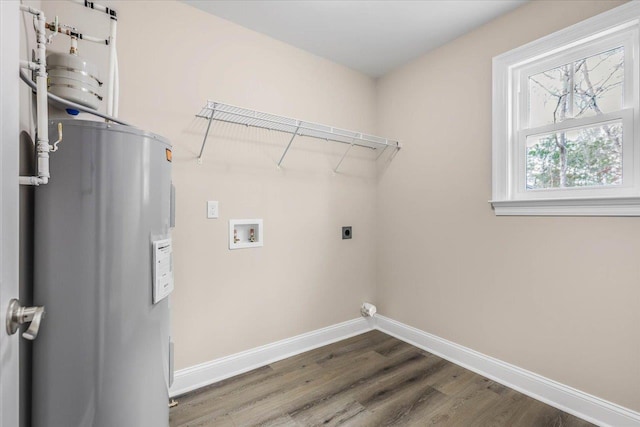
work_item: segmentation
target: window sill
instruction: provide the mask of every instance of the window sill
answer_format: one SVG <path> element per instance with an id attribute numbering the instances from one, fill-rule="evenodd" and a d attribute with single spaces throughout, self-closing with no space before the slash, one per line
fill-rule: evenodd
<path id="1" fill-rule="evenodd" d="M 618 197 L 614 198 L 566 199 L 511 200 L 503 201 L 490 201 L 496 216 L 640 216 L 640 197 Z"/>

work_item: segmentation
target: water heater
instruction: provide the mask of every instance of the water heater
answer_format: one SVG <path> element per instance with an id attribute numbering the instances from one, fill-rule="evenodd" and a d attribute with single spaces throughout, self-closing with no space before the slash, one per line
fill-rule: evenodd
<path id="1" fill-rule="evenodd" d="M 171 180 L 171 146 L 165 138 L 130 127 L 80 120 L 63 120 L 64 138 L 50 164 L 52 180 L 46 185 L 37 187 L 35 199 L 35 259 L 34 304 L 45 306 L 46 315 L 34 344 L 32 418 L 34 427 L 168 427 L 168 391 L 172 375 L 172 356 L 169 326 L 169 294 L 173 286 L 172 252 L 170 230 L 173 225 L 173 192 Z M 52 133 L 59 124 L 50 121 Z"/>

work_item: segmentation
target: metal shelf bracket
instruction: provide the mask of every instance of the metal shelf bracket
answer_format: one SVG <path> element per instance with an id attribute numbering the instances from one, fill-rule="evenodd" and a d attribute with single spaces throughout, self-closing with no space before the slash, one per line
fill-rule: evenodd
<path id="1" fill-rule="evenodd" d="M 340 160 L 334 169 L 334 173 L 337 173 L 340 166 L 346 157 L 347 155 L 353 147 L 355 143 L 355 138 L 354 140 L 344 153 L 342 156 Z"/>
<path id="2" fill-rule="evenodd" d="M 300 124 L 298 122 L 298 125 L 293 134 L 282 155 L 280 159 L 277 164 L 277 167 L 280 168 L 283 161 L 296 136 L 298 135 L 298 132 L 300 128 Z"/>
<path id="3" fill-rule="evenodd" d="M 201 147 L 201 149 L 197 159 L 199 164 L 202 164 L 202 158 L 207 139 L 213 119 L 214 119 L 215 111 L 216 104 L 214 102 L 213 105 L 211 109 L 211 116 L 209 117 L 207 126 L 206 130 Z"/>

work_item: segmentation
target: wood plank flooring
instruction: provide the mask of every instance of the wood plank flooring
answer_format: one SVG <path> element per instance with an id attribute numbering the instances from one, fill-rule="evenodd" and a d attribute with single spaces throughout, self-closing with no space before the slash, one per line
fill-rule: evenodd
<path id="1" fill-rule="evenodd" d="M 170 410 L 170 427 L 241 426 L 472 426 L 492 427 L 505 426 L 524 427 L 535 426 L 570 427 L 587 426 L 591 424 L 524 395 L 378 331 L 373 331 L 295 356 L 226 380 L 177 398 L 179 405 Z"/>

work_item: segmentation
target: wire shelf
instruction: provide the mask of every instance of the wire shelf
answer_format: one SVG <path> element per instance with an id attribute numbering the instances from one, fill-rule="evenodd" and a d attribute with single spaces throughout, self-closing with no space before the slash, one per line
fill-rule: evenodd
<path id="1" fill-rule="evenodd" d="M 217 121 L 271 130 L 291 134 L 292 136 L 278 164 L 280 166 L 295 137 L 302 136 L 340 143 L 348 144 L 349 148 L 342 158 L 340 164 L 352 146 L 357 146 L 377 150 L 390 148 L 398 150 L 401 146 L 398 141 L 320 124 L 271 114 L 207 100 L 207 103 L 196 116 L 209 121 L 198 159 L 201 161 L 210 127 L 213 121 Z"/>

